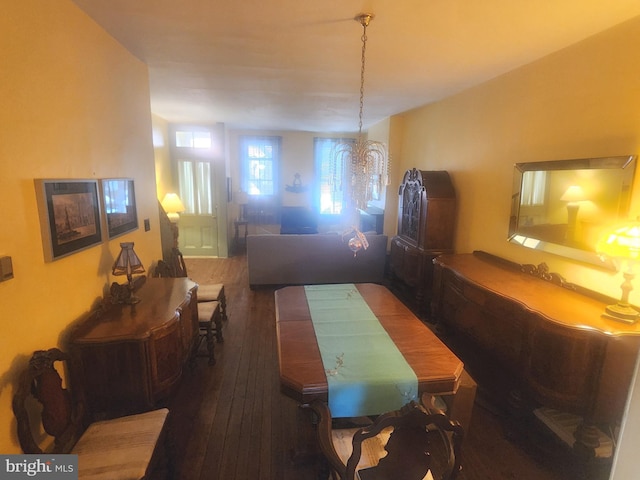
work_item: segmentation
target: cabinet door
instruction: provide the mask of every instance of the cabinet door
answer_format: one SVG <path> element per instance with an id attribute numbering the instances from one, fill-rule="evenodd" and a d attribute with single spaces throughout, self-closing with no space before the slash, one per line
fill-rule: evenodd
<path id="1" fill-rule="evenodd" d="M 393 238 L 390 245 L 390 269 L 392 274 L 401 280 L 403 277 L 404 253 L 407 247 L 401 243 L 398 238 Z"/>
<path id="2" fill-rule="evenodd" d="M 170 389 L 180 376 L 182 369 L 184 354 L 184 347 L 182 341 L 181 322 L 178 314 L 173 320 L 164 324 L 162 328 L 157 329 L 153 331 L 149 343 L 149 363 L 151 370 L 151 380 L 153 396 L 155 402 L 169 394 Z"/>
<path id="3" fill-rule="evenodd" d="M 77 399 L 85 404 L 90 415 L 95 419 L 120 415 L 143 411 L 151 408 L 153 404 L 148 373 L 145 362 L 147 348 L 144 342 L 113 342 L 102 344 L 71 345 L 71 384 L 78 389 L 74 394 L 81 397 Z"/>
<path id="4" fill-rule="evenodd" d="M 398 235 L 402 237 L 407 241 L 417 246 L 420 239 L 421 217 L 421 211 L 424 200 L 424 190 L 421 183 L 421 173 L 414 169 L 406 172 L 399 193 L 399 202 Z"/>
<path id="5" fill-rule="evenodd" d="M 421 271 L 422 273 L 421 263 L 423 259 L 420 251 L 410 247 L 406 249 L 403 259 L 403 281 L 408 285 L 412 287 L 422 286 Z"/>
<path id="6" fill-rule="evenodd" d="M 557 408 L 564 408 L 580 414 L 591 413 L 590 398 L 593 400 L 605 346 L 605 340 L 601 337 L 593 335 L 590 332 L 558 327 L 533 315 L 530 320 L 531 326 L 528 338 L 525 372 L 527 383 L 536 399 L 541 402 L 553 405 Z"/>

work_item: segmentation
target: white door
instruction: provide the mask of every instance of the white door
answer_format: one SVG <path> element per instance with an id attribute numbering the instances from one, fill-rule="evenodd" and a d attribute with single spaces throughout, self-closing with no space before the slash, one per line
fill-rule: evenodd
<path id="1" fill-rule="evenodd" d="M 184 256 L 218 256 L 218 237 L 216 196 L 214 191 L 215 181 L 212 161 L 202 160 L 183 159 L 177 161 L 180 195 L 186 210 L 181 214 L 179 224 L 179 247 Z"/>

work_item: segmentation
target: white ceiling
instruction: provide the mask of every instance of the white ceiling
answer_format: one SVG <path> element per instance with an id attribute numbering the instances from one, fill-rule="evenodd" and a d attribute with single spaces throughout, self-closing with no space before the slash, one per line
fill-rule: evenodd
<path id="1" fill-rule="evenodd" d="M 352 132 L 358 129 L 361 38 L 362 26 L 353 17 L 364 11 L 377 15 L 367 30 L 364 120 L 365 127 L 395 114 L 438 100 L 530 62 L 640 14 L 640 0 L 271 0 L 73 0 L 78 6 L 149 67 L 152 112 L 171 122 L 208 124 L 222 122 L 231 128 L 241 128 L 327 132 Z"/>

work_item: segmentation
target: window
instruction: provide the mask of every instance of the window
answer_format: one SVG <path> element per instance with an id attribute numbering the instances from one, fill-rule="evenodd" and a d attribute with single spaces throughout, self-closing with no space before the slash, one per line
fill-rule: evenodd
<path id="1" fill-rule="evenodd" d="M 182 130 L 180 131 L 176 131 L 176 147 L 186 148 L 209 149 L 212 147 L 211 132 L 207 131 L 188 131 Z"/>
<path id="2" fill-rule="evenodd" d="M 545 201 L 546 186 L 547 180 L 546 175 L 546 171 L 526 171 L 523 175 L 522 184 L 521 205 L 526 206 L 537 206 L 544 205 Z"/>
<path id="3" fill-rule="evenodd" d="M 267 137 L 245 136 L 241 137 L 240 156 L 242 168 L 242 189 L 251 196 L 274 196 L 278 190 L 277 177 L 280 160 L 280 137 Z"/>
<path id="4" fill-rule="evenodd" d="M 315 198 L 320 214 L 327 215 L 337 215 L 341 214 L 345 206 L 345 188 L 343 188 L 345 166 L 341 159 L 339 164 L 336 165 L 333 157 L 333 151 L 337 144 L 348 142 L 353 142 L 353 139 L 333 138 L 320 138 L 318 137 L 314 139 L 314 160 L 316 172 L 317 184 L 317 189 L 315 194 Z"/>

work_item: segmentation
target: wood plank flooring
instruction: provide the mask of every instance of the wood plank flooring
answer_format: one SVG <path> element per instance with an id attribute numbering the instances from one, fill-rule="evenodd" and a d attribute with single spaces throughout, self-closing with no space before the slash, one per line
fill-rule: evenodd
<path id="1" fill-rule="evenodd" d="M 274 306 L 274 289 L 264 288 L 253 290 L 249 289 L 245 255 L 225 259 L 211 258 L 202 259 L 186 258 L 189 276 L 200 284 L 224 282 L 226 291 L 229 317 L 223 328 L 224 342 L 215 346 L 216 365 L 210 367 L 206 358 L 198 358 L 194 367 L 186 369 L 180 386 L 168 401 L 174 445 L 173 454 L 177 480 L 242 480 L 246 479 L 313 480 L 317 478 L 317 462 L 310 460 L 299 462 L 292 461 L 291 453 L 293 449 L 313 451 L 315 446 L 309 420 L 293 400 L 280 393 L 279 388 Z M 524 443 L 506 436 L 500 416 L 477 403 L 474 407 L 472 422 L 465 437 L 462 480 L 570 480 L 577 479 L 603 480 L 608 478 L 608 471 L 596 476 L 576 470 L 562 460 L 552 460 L 530 453 Z"/>

